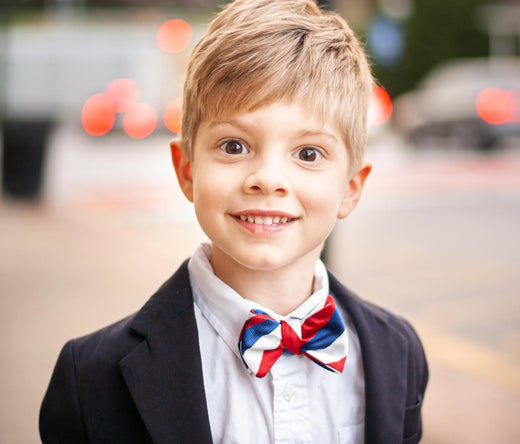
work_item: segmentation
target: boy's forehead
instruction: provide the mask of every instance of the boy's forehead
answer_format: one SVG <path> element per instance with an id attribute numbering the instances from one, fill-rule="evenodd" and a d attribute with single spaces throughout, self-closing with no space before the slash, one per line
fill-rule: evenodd
<path id="1" fill-rule="evenodd" d="M 290 101 L 284 100 L 256 107 L 252 109 L 244 109 L 232 112 L 222 113 L 216 116 L 209 116 L 201 121 L 200 128 L 212 129 L 221 126 L 234 126 L 248 130 L 252 126 L 256 125 L 258 121 L 264 119 L 266 115 L 283 116 L 284 124 L 288 125 L 287 130 L 293 130 L 304 135 L 330 134 L 335 138 L 341 138 L 340 133 L 339 125 L 328 116 L 324 116 L 312 107 L 301 101 Z"/>

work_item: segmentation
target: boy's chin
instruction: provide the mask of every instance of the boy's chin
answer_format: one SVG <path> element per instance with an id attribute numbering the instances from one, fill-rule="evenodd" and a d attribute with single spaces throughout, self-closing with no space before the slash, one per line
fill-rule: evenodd
<path id="1" fill-rule="evenodd" d="M 212 249 L 214 252 L 212 262 L 217 261 L 219 266 L 224 266 L 227 270 L 234 269 L 242 269 L 246 272 L 266 272 L 280 271 L 295 266 L 304 266 L 307 264 L 313 267 L 320 255 L 321 250 L 321 246 L 308 252 L 295 252 L 291 254 L 285 251 L 277 251 L 270 248 L 253 248 L 246 251 L 233 251 L 225 252 L 217 247 L 218 251 L 215 251 L 214 245 Z"/>

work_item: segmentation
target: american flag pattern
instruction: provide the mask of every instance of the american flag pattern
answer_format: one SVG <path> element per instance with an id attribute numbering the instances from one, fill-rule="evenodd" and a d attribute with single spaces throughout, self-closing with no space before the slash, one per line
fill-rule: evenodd
<path id="1" fill-rule="evenodd" d="M 239 338 L 238 347 L 245 365 L 250 372 L 258 377 L 264 377 L 269 371 L 276 361 L 284 352 L 297 355 L 303 354 L 322 367 L 335 373 L 342 373 L 345 364 L 348 347 L 347 331 L 338 311 L 334 299 L 329 295 L 322 306 L 318 305 L 301 324 L 301 335 L 297 332 L 285 321 L 277 321 L 267 313 L 256 309 L 251 310 L 249 319 L 245 323 Z"/>

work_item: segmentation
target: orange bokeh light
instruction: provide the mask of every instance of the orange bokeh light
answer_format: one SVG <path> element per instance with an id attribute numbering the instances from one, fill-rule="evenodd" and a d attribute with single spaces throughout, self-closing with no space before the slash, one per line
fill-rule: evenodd
<path id="1" fill-rule="evenodd" d="M 156 40 L 160 49 L 168 53 L 177 53 L 182 51 L 188 47 L 192 40 L 193 32 L 191 25 L 187 22 L 181 19 L 172 19 L 162 24 L 157 33 Z"/>
<path id="2" fill-rule="evenodd" d="M 512 122 L 515 118 L 515 101 L 512 93 L 498 88 L 487 88 L 480 92 L 477 98 L 476 103 L 477 110 L 481 118 L 488 123 L 496 125 Z"/>
<path id="3" fill-rule="evenodd" d="M 169 102 L 165 109 L 163 117 L 164 123 L 167 128 L 174 133 L 179 134 L 181 130 L 182 114 L 182 97 L 179 97 Z"/>
<path id="4" fill-rule="evenodd" d="M 139 97 L 139 88 L 137 84 L 133 79 L 121 78 L 112 81 L 108 84 L 105 90 L 106 93 L 114 103 L 115 111 L 117 113 L 127 112 L 134 103 L 136 103 Z"/>
<path id="5" fill-rule="evenodd" d="M 373 89 L 373 94 L 370 101 L 369 107 L 368 118 L 368 122 L 369 126 L 378 126 L 383 124 L 387 122 L 390 118 L 392 114 L 393 110 L 393 106 L 392 101 L 388 93 L 382 87 L 375 85 Z"/>
<path id="6" fill-rule="evenodd" d="M 123 118 L 123 127 L 125 131 L 130 137 L 139 139 L 146 137 L 152 133 L 156 127 L 157 121 L 157 115 L 156 111 L 152 105 L 145 103 L 137 103 L 132 106 L 125 114 Z"/>
<path id="7" fill-rule="evenodd" d="M 115 122 L 115 109 L 111 99 L 105 92 L 91 96 L 85 103 L 82 110 L 81 119 L 84 130 L 89 134 L 95 136 L 100 136 L 106 134 L 111 130 Z"/>

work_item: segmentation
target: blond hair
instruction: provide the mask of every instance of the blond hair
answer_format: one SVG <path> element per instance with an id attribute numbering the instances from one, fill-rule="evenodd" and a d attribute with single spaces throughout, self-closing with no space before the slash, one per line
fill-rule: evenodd
<path id="1" fill-rule="evenodd" d="M 298 101 L 315 113 L 325 122 L 331 121 L 338 127 L 349 150 L 350 163 L 355 167 L 360 164 L 363 158 L 367 134 L 367 112 L 373 81 L 369 65 L 362 46 L 345 21 L 335 13 L 322 11 L 313 0 L 236 0 L 224 7 L 211 23 L 207 32 L 194 48 L 190 58 L 184 90 L 182 128 L 182 137 L 186 154 L 191 158 L 193 145 L 199 125 L 205 120 L 227 118 L 239 112 L 247 112 L 281 101 L 291 102 Z"/>

